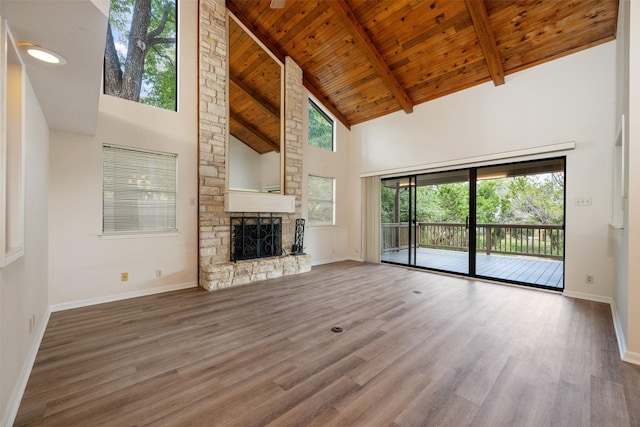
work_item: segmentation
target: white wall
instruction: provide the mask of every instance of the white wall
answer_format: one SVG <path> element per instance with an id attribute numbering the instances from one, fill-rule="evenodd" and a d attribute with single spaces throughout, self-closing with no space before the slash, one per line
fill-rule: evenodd
<path id="1" fill-rule="evenodd" d="M 230 136 L 229 145 L 229 188 L 233 190 L 258 191 L 259 192 L 266 186 L 280 186 L 280 153 L 272 152 L 260 154 L 233 136 Z"/>
<path id="2" fill-rule="evenodd" d="M 260 156 L 260 164 L 261 184 L 260 191 L 264 191 L 264 187 L 272 187 L 281 186 L 281 178 L 280 180 L 281 172 L 280 161 L 281 157 L 280 153 L 274 152 L 269 152 Z"/>
<path id="3" fill-rule="evenodd" d="M 26 158 L 25 252 L 23 257 L 0 269 L 0 425 L 10 425 L 9 415 L 14 415 L 26 381 L 26 375 L 29 371 L 39 343 L 39 336 L 43 331 L 48 315 L 48 280 L 47 273 L 48 255 L 47 236 L 48 232 L 47 207 L 49 132 L 45 119 L 30 83 L 27 78 L 26 91 L 26 131 L 25 136 Z M 29 332 L 29 319 L 35 315 L 35 327 Z"/>
<path id="4" fill-rule="evenodd" d="M 354 196 L 351 192 L 351 178 L 349 173 L 350 159 L 349 129 L 335 119 L 335 142 L 336 150 L 333 152 L 308 145 L 308 131 L 303 132 L 303 178 L 302 217 L 308 218 L 307 202 L 308 198 L 308 175 L 336 178 L 336 217 L 334 226 L 310 226 L 307 222 L 304 239 L 305 253 L 311 254 L 313 265 L 322 264 L 352 258 L 353 245 L 349 238 L 349 231 L 350 223 L 353 217 L 352 204 Z M 308 129 L 308 118 L 305 114 L 303 129 Z M 285 248 L 288 252 L 292 248 Z"/>
<path id="5" fill-rule="evenodd" d="M 446 161 L 459 161 L 463 159 L 571 141 L 576 141 L 576 149 L 567 153 L 566 198 L 566 291 L 609 298 L 613 295 L 613 265 L 608 225 L 611 216 L 612 154 L 615 132 L 615 42 L 611 42 L 508 76 L 505 85 L 494 87 L 492 83 L 483 84 L 415 107 L 412 114 L 396 113 L 353 127 L 352 142 L 362 158 L 361 173 L 373 173 Z M 574 198 L 592 196 L 593 206 L 575 207 Z M 583 282 L 586 273 L 595 275 L 595 283 L 588 285 Z"/>
<path id="6" fill-rule="evenodd" d="M 56 132 L 51 134 L 50 183 L 49 189 L 50 259 L 50 302 L 56 309 L 71 306 L 81 301 L 94 302 L 188 286 L 197 286 L 197 152 L 198 148 L 197 119 L 197 50 L 193 48 L 197 43 L 197 2 L 180 2 L 179 19 L 179 96 L 178 112 L 168 111 L 108 96 L 101 96 L 97 129 L 95 137 Z M 105 143 L 167 152 L 178 153 L 178 234 L 163 237 L 104 239 L 100 238 L 102 222 L 102 146 Z M 129 280 L 125 283 L 120 280 L 121 272 L 129 272 Z M 162 278 L 156 278 L 156 269 L 162 269 Z"/>

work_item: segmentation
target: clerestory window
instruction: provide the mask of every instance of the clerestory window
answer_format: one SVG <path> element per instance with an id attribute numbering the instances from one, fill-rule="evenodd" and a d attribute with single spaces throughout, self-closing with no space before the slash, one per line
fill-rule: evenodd
<path id="1" fill-rule="evenodd" d="M 177 111 L 177 0 L 111 0 L 111 5 L 108 25 L 104 63 L 104 93 L 110 95 L 169 110 Z"/>
<path id="2" fill-rule="evenodd" d="M 313 101 L 309 98 L 308 103 L 308 143 L 313 146 L 330 151 L 335 151 L 334 134 L 334 120 L 327 114 Z"/>

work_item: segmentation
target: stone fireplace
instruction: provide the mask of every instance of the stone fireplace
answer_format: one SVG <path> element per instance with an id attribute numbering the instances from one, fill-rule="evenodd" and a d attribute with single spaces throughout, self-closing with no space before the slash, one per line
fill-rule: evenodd
<path id="1" fill-rule="evenodd" d="M 211 290 L 309 271 L 311 267 L 310 255 L 289 256 L 285 254 L 268 258 L 231 262 L 231 217 L 258 216 L 255 212 L 234 211 L 229 205 L 226 165 L 227 113 L 226 97 L 227 79 L 227 41 L 226 8 L 224 0 L 200 0 L 199 33 L 199 238 L 199 283 L 201 287 Z M 303 119 L 306 103 L 302 72 L 299 66 L 287 56 L 285 60 L 285 103 L 284 190 L 281 198 L 293 201 L 285 210 L 275 206 L 272 210 L 262 211 L 259 216 L 278 216 L 281 220 L 282 248 L 288 252 L 292 248 L 295 230 L 295 220 L 301 216 Z M 256 194 L 256 199 L 269 196 Z M 246 194 L 242 197 L 254 197 Z"/>

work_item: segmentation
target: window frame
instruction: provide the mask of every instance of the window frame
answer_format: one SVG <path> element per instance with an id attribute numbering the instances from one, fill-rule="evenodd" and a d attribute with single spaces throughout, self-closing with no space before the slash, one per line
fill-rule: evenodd
<path id="1" fill-rule="evenodd" d="M 312 174 L 308 174 L 307 181 L 307 213 L 308 219 L 307 219 L 309 227 L 332 227 L 336 225 L 336 197 L 337 181 L 335 177 L 331 177 Z M 332 187 L 331 204 L 332 208 L 331 213 L 331 223 L 321 223 L 313 222 L 311 217 L 309 214 L 309 207 L 312 201 L 323 202 L 329 201 L 325 199 L 313 198 L 309 193 L 309 182 L 312 177 L 315 178 L 330 180 L 332 181 Z"/>
<path id="2" fill-rule="evenodd" d="M 123 146 L 106 143 L 102 145 L 102 210 L 101 237 L 107 239 L 111 238 L 144 237 L 155 237 L 165 235 L 173 235 L 179 233 L 178 222 L 179 224 L 178 211 L 179 183 L 179 155 L 174 153 Z M 105 230 L 105 210 L 106 206 L 105 201 L 105 157 L 106 149 L 111 149 L 136 152 L 148 155 L 153 155 L 173 158 L 175 167 L 175 175 L 173 192 L 167 192 L 174 195 L 174 200 L 173 213 L 174 223 L 173 227 L 168 228 L 146 229 L 148 228 L 123 230 Z"/>
<path id="3" fill-rule="evenodd" d="M 307 110 L 307 144 L 310 146 L 315 147 L 322 150 L 330 152 L 336 152 L 336 120 L 327 113 L 324 108 L 319 105 L 321 104 L 310 97 L 308 97 Z M 311 143 L 311 139 L 309 137 L 310 126 L 309 113 L 308 115 L 309 105 L 322 116 L 326 120 L 331 124 L 331 150 Z"/>

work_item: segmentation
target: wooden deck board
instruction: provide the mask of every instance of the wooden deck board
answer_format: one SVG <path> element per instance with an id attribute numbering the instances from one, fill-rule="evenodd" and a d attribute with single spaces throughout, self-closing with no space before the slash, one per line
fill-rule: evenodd
<path id="1" fill-rule="evenodd" d="M 567 298 L 561 295 L 379 265 L 345 262 L 314 267 L 310 273 L 209 293 L 197 288 L 52 313 L 14 425 L 70 426 L 121 425 L 186 426 L 287 426 L 294 425 L 340 426 L 464 426 L 529 425 L 632 426 L 640 419 L 640 368 L 620 361 L 608 304 Z M 329 330 L 335 324 L 346 328 L 338 335 Z"/>
<path id="2" fill-rule="evenodd" d="M 563 261 L 538 258 L 503 255 L 489 255 L 478 253 L 476 257 L 476 271 L 479 276 L 488 277 L 510 281 L 550 287 L 562 289 L 564 284 Z M 416 252 L 417 258 L 416 266 L 447 271 L 455 273 L 468 274 L 468 253 L 464 252 L 436 249 L 418 248 Z M 382 255 L 382 261 L 406 264 L 408 259 L 408 250 L 393 251 Z"/>

